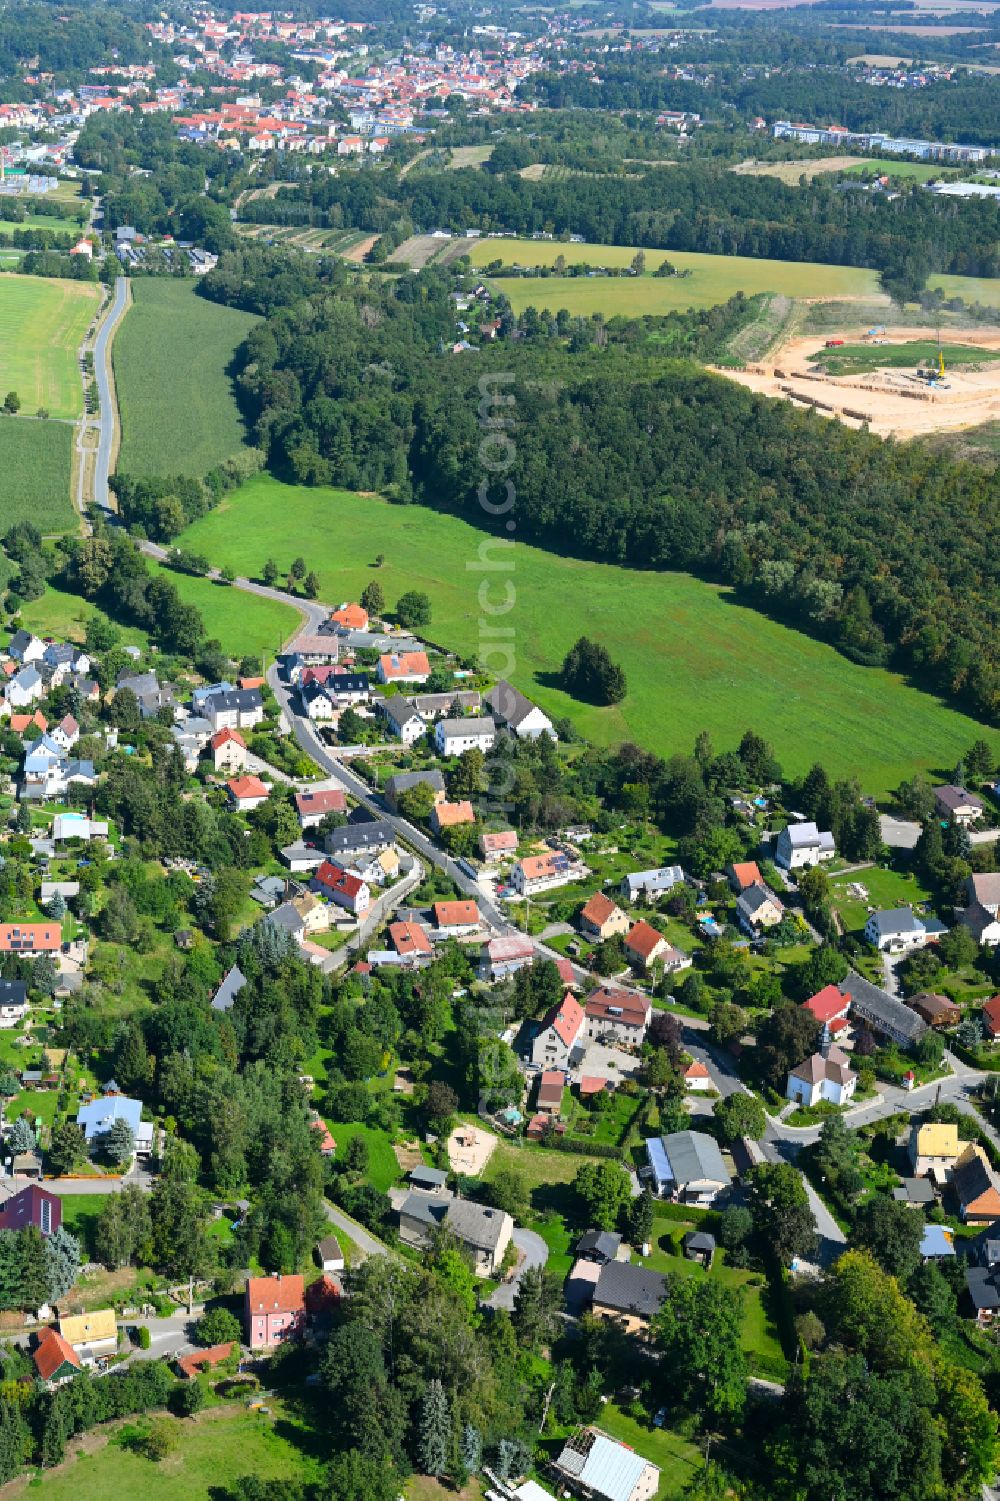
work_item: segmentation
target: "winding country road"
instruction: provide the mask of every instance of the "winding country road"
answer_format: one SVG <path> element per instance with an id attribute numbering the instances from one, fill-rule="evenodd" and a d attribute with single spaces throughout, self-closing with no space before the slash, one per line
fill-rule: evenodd
<path id="1" fill-rule="evenodd" d="M 127 306 L 128 283 L 126 277 L 117 277 L 115 285 L 113 302 L 98 332 L 94 346 L 94 364 L 99 396 L 99 441 L 95 461 L 94 484 L 95 503 L 105 510 L 110 510 L 109 482 L 111 459 L 117 410 L 111 394 L 110 361 L 110 342 Z"/>

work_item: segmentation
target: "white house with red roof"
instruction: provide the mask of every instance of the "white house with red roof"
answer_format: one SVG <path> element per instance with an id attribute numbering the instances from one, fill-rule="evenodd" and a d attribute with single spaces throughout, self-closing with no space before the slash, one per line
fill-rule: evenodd
<path id="1" fill-rule="evenodd" d="M 317 825 L 330 813 L 346 814 L 346 794 L 342 788 L 331 788 L 315 791 L 306 791 L 296 794 L 295 803 L 301 827 L 304 831 Z"/>
<path id="2" fill-rule="evenodd" d="M 644 920 L 639 920 L 630 929 L 625 939 L 624 946 L 627 959 L 635 968 L 646 971 L 671 947 L 664 936 Z"/>
<path id="3" fill-rule="evenodd" d="M 248 753 L 246 743 L 238 730 L 227 728 L 218 732 L 210 739 L 209 746 L 213 760 L 215 771 L 224 770 L 237 773 L 246 769 Z"/>
<path id="4" fill-rule="evenodd" d="M 384 684 L 406 682 L 423 683 L 431 675 L 427 652 L 411 652 L 409 653 L 391 653 L 380 656 L 377 671 L 378 681 Z"/>
<path id="5" fill-rule="evenodd" d="M 482 924 L 482 918 L 475 900 L 452 900 L 433 903 L 433 911 L 438 934 L 448 937 L 459 937 L 478 932 Z"/>
<path id="6" fill-rule="evenodd" d="M 240 812 L 250 811 L 267 801 L 269 794 L 269 787 L 257 776 L 251 775 L 231 779 L 226 783 L 230 807 Z"/>
<path id="7" fill-rule="evenodd" d="M 685 1089 L 694 1092 L 702 1092 L 712 1089 L 714 1085 L 708 1068 L 702 1063 L 696 1060 L 688 1065 L 683 1074 Z"/>
<path id="8" fill-rule="evenodd" d="M 585 1017 L 584 1008 L 574 996 L 567 992 L 560 1003 L 551 1009 L 543 1018 L 538 1032 L 533 1040 L 531 1053 L 532 1061 L 538 1066 L 547 1069 L 569 1069 L 572 1051 L 582 1039 L 585 1029 Z"/>
<path id="9" fill-rule="evenodd" d="M 313 876 L 313 883 L 319 893 L 357 916 L 364 915 L 370 904 L 370 887 L 356 874 L 326 859 Z"/>

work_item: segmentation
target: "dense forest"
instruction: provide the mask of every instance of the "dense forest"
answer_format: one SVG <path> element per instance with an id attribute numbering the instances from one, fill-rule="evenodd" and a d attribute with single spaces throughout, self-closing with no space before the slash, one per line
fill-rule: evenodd
<path id="1" fill-rule="evenodd" d="M 491 371 L 503 376 L 517 415 L 516 454 L 507 473 L 517 493 L 518 534 L 548 547 L 636 567 L 685 569 L 732 584 L 747 600 L 825 637 L 858 662 L 896 664 L 985 717 L 995 718 L 1000 704 L 1000 532 L 991 477 L 979 468 L 890 443 L 763 399 L 672 355 L 655 337 L 656 320 L 608 325 L 526 312 L 519 321 L 503 313 L 500 343 L 460 359 L 446 353 L 454 323 L 448 273 L 429 271 L 384 284 L 346 285 L 340 270 L 324 288 L 322 262 L 311 262 L 300 290 L 288 259 L 248 250 L 223 261 L 205 280 L 204 293 L 270 314 L 243 345 L 239 385 L 259 443 L 273 466 L 300 481 L 378 490 L 484 521 L 477 499 L 480 378 Z"/>

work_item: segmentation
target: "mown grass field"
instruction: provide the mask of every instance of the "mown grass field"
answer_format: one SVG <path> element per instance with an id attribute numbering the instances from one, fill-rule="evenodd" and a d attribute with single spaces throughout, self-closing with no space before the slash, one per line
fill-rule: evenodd
<path id="1" fill-rule="evenodd" d="M 934 273 L 928 279 L 928 286 L 931 290 L 940 288 L 947 297 L 960 297 L 968 304 L 978 303 L 992 307 L 1000 307 L 1000 278 L 980 278 Z"/>
<path id="2" fill-rule="evenodd" d="M 919 768 L 936 772 L 951 767 L 983 730 L 975 721 L 911 687 L 895 674 L 850 663 L 830 648 L 730 601 L 726 590 L 680 574 L 644 572 L 557 556 L 519 543 L 513 555 L 516 605 L 500 623 L 513 629 L 513 681 L 556 715 L 569 714 L 585 736 L 603 745 L 631 738 L 662 754 L 691 749 L 698 730 L 708 728 L 720 748 L 732 746 L 750 725 L 773 741 L 787 771 L 803 772 L 818 759 L 834 774 L 858 773 L 867 792 L 880 795 Z M 485 534 L 459 518 L 336 490 L 289 487 L 261 474 L 185 532 L 179 542 L 253 577 L 270 556 L 284 569 L 300 552 L 317 571 L 324 600 L 356 599 L 366 583 L 377 577 L 391 606 L 408 589 L 426 590 L 433 604 L 430 639 L 448 648 L 480 654 L 491 669 L 505 674 L 505 663 L 485 656 L 479 627 L 499 623 L 483 616 L 477 596 L 484 574 L 474 569 Z M 625 669 L 630 690 L 622 704 L 606 709 L 577 703 L 551 682 L 571 644 L 584 632 L 606 644 Z M 491 600 L 501 597 L 506 574 L 492 579 Z M 376 574 L 371 562 L 380 551 L 386 562 Z"/>
<path id="3" fill-rule="evenodd" d="M 204 578 L 182 573 L 147 560 L 151 573 L 161 572 L 174 584 L 181 598 L 200 609 L 208 638 L 218 639 L 224 651 L 238 658 L 245 654 L 266 655 L 270 661 L 284 642 L 299 626 L 301 618 L 292 607 Z"/>
<path id="4" fill-rule="evenodd" d="M 200 476 L 241 448 L 246 437 L 227 372 L 235 350 L 257 320 L 254 316 L 219 305 L 198 296 L 194 282 L 137 278 L 132 287 L 133 301 L 113 340 L 113 358 L 122 434 L 117 470 L 136 476 L 167 475 Z"/>
<path id="5" fill-rule="evenodd" d="M 76 528 L 76 516 L 71 499 L 71 478 L 74 426 L 68 421 L 42 420 L 22 416 L 0 418 L 0 496 L 4 530 L 17 520 L 30 520 L 45 535 L 61 534 Z M 4 358 L 0 339 L 0 362 Z"/>
<path id="6" fill-rule="evenodd" d="M 597 277 L 504 278 L 501 285 L 516 312 L 529 305 L 585 315 L 596 312 L 612 315 L 635 316 L 711 306 L 728 300 L 739 290 L 750 296 L 762 292 L 779 292 L 792 298 L 853 299 L 877 296 L 879 289 L 876 271 L 840 266 L 646 249 L 644 275 L 622 279 Z M 612 268 L 629 267 L 638 247 L 501 239 L 486 239 L 470 243 L 468 252 L 475 266 L 482 267 L 498 259 L 508 265 L 551 266 L 561 254 L 568 264 L 581 263 Z M 691 275 L 658 278 L 653 274 L 664 260 Z"/>
<path id="7" fill-rule="evenodd" d="M 98 306 L 100 291 L 95 283 L 6 275 L 0 278 L 0 393 L 16 390 L 21 400 L 21 411 L 32 414 L 42 406 L 52 417 L 79 417 L 83 406 L 83 388 L 76 354 Z"/>
<path id="8" fill-rule="evenodd" d="M 107 1501 L 108 1497 L 142 1496 L 145 1501 L 206 1501 L 243 1476 L 253 1474 L 262 1479 L 307 1482 L 320 1477 L 311 1439 L 303 1433 L 303 1444 L 295 1442 L 298 1430 L 283 1412 L 279 1418 L 229 1408 L 207 1410 L 196 1419 L 177 1422 L 180 1443 L 174 1453 L 158 1464 L 111 1441 L 47 1473 L 40 1484 L 47 1501 Z M 90 1437 L 100 1443 L 100 1429 Z"/>

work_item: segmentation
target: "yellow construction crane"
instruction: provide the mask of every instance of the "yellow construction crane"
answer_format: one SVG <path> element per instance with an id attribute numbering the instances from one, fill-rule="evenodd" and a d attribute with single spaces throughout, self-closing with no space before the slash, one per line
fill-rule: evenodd
<path id="1" fill-rule="evenodd" d="M 945 364 L 943 356 L 943 352 L 939 345 L 938 353 L 939 359 L 938 378 L 943 379 L 945 375 Z"/>

